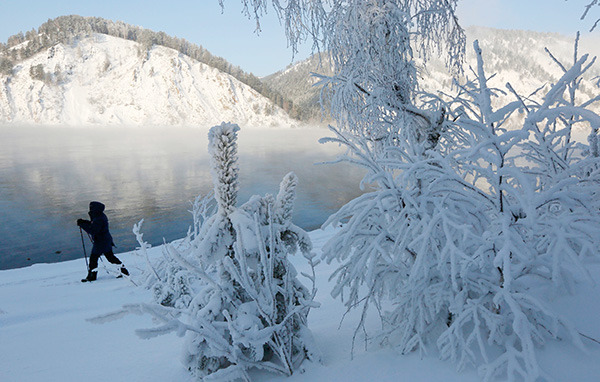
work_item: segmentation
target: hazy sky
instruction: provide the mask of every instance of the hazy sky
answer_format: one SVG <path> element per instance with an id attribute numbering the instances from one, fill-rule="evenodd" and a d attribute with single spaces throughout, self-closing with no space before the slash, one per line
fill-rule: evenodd
<path id="1" fill-rule="evenodd" d="M 76 14 L 84 16 L 96 16 L 140 26 L 183 38 L 193 43 L 201 45 L 214 54 L 223 57 L 233 64 L 260 76 L 269 74 L 286 67 L 292 60 L 291 50 L 287 48 L 287 43 L 282 29 L 272 10 L 262 23 L 262 32 L 258 35 L 254 33 L 255 23 L 241 14 L 241 2 L 237 0 L 226 0 L 223 14 L 216 0 L 172 1 L 140 0 L 100 0 L 96 1 L 72 0 L 0 0 L 0 41 L 5 42 L 10 35 L 36 28 L 49 19 L 63 15 Z M 592 0 L 459 0 L 459 18 L 462 26 L 479 25 L 508 29 L 522 29 L 557 32 L 574 35 L 577 30 L 587 31 L 596 19 L 600 17 L 600 7 L 596 7 L 584 22 L 579 20 L 585 5 Z M 306 45 L 296 58 L 305 58 L 310 52 L 311 45 Z M 593 34 L 599 37 L 600 31 L 596 30 Z"/>

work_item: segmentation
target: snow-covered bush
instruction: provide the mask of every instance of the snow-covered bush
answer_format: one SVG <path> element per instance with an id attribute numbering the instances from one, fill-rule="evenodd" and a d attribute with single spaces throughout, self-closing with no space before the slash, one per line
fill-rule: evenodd
<path id="1" fill-rule="evenodd" d="M 297 178 L 292 172 L 284 177 L 277 195 L 254 196 L 241 206 L 236 207 L 238 190 L 237 145 L 238 126 L 224 123 L 212 128 L 209 133 L 209 142 L 216 209 L 212 197 L 197 199 L 193 207 L 194 226 L 183 241 L 166 244 L 163 256 L 158 263 L 151 264 L 146 274 L 146 286 L 153 290 L 156 304 L 128 305 L 122 313 L 149 313 L 163 325 L 157 328 L 136 331 L 141 337 L 148 338 L 174 331 L 185 338 L 183 350 L 183 364 L 198 378 L 214 381 L 250 380 L 249 370 L 255 368 L 290 376 L 305 359 L 320 360 L 307 324 L 307 318 L 310 308 L 319 306 L 314 300 L 316 292 L 313 274 L 302 274 L 313 284 L 311 289 L 304 286 L 288 257 L 300 252 L 308 262 L 312 270 L 316 264 L 308 234 L 291 222 Z M 137 226 L 133 229 L 141 246 L 140 251 L 145 252 L 147 247 Z"/>
<path id="2" fill-rule="evenodd" d="M 336 138 L 325 139 L 348 146 L 351 156 L 343 158 L 370 170 L 365 181 L 374 185 L 375 190 L 351 201 L 325 223 L 343 226 L 323 250 L 327 261 L 339 260 L 341 264 L 333 276 L 337 279 L 333 296 L 343 296 L 348 310 L 362 305 L 363 313 L 358 329 L 362 326 L 369 304 L 375 305 L 381 315 L 383 328 L 376 338 L 404 353 L 436 346 L 442 357 L 456 362 L 459 369 L 469 365 L 479 366 L 485 380 L 501 379 L 535 381 L 548 378 L 536 363 L 536 348 L 549 339 L 568 339 L 581 347 L 578 333 L 571 325 L 546 307 L 540 294 L 568 292 L 575 281 L 586 280 L 585 259 L 599 257 L 600 233 L 598 158 L 595 146 L 600 117 L 586 108 L 600 97 L 576 104 L 576 92 L 580 77 L 589 68 L 587 56 L 577 57 L 571 68 L 564 67 L 564 76 L 540 96 L 516 97 L 514 102 L 494 110 L 490 99 L 500 90 L 488 87 L 481 51 L 476 41 L 475 48 L 478 59 L 474 80 L 459 86 L 460 92 L 446 107 L 453 122 L 439 122 L 439 140 L 426 148 L 428 140 L 413 140 L 406 149 L 404 142 L 388 141 L 384 149 L 374 150 L 368 138 L 335 131 Z M 572 135 L 584 129 L 590 131 L 589 145 L 574 142 Z M 522 128 L 508 129 L 508 121 L 519 120 L 516 111 L 526 114 Z"/>
<path id="3" fill-rule="evenodd" d="M 143 223 L 143 218 L 138 224 L 134 225 L 133 232 L 140 246 L 137 252 L 142 255 L 147 265 L 146 270 L 143 275 L 144 279 L 143 286 L 153 292 L 154 302 L 164 306 L 185 309 L 192 300 L 192 285 L 197 281 L 197 277 L 172 257 L 169 251 L 164 250 L 160 258 L 152 262 L 148 256 L 147 250 L 149 246 L 144 242 L 141 227 Z M 183 240 L 177 242 L 176 248 L 189 250 L 193 242 L 198 238 L 202 225 L 215 211 L 215 201 L 212 194 L 203 197 L 198 195 L 192 206 L 193 226 Z"/>
<path id="4" fill-rule="evenodd" d="M 455 164 L 457 171 L 472 190 L 480 193 L 479 201 L 485 221 L 472 226 L 481 230 L 469 261 L 476 261 L 489 284 L 475 292 L 471 286 L 462 291 L 467 298 L 456 299 L 450 312 L 455 316 L 449 328 L 437 341 L 443 355 L 456 361 L 474 363 L 482 357 L 485 380 L 490 380 L 496 377 L 532 381 L 549 377 L 537 365 L 535 348 L 551 338 L 569 339 L 580 346 L 579 335 L 568 323 L 547 308 L 538 294 L 552 289 L 554 294 L 569 291 L 573 282 L 586 279 L 587 275 L 583 263 L 587 257 L 598 257 L 600 223 L 597 205 L 592 198 L 600 184 L 600 178 L 583 169 L 597 168 L 598 160 L 581 154 L 585 149 L 571 140 L 577 126 L 582 125 L 581 130 L 600 124 L 600 118 L 585 108 L 599 98 L 575 106 L 575 95 L 580 77 L 589 67 L 584 65 L 588 56 L 578 59 L 575 51 L 575 62 L 554 85 L 549 87 L 536 103 L 534 95 L 527 98 L 516 96 L 515 102 L 493 111 L 491 99 L 496 90 L 488 87 L 481 51 L 476 41 L 474 45 L 478 61 L 476 80 L 461 87 L 461 93 L 455 100 L 453 111 L 458 128 L 465 138 L 448 158 Z M 527 115 L 521 128 L 513 130 L 505 127 L 517 109 Z M 500 347 L 502 354 L 495 358 L 490 356 L 486 347 L 490 344 Z M 481 285 L 482 278 L 478 277 L 462 285 Z"/>

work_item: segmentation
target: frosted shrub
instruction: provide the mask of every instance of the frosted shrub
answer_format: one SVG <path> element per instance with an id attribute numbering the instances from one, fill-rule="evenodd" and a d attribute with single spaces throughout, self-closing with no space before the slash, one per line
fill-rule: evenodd
<path id="1" fill-rule="evenodd" d="M 300 281 L 297 272 L 287 257 L 300 252 L 308 262 L 312 270 L 316 264 L 308 234 L 291 222 L 297 178 L 293 173 L 284 176 L 278 195 L 254 196 L 240 207 L 236 207 L 238 189 L 237 146 L 237 126 L 224 123 L 211 129 L 209 135 L 209 147 L 214 185 L 214 198 L 197 199 L 193 207 L 194 226 L 183 241 L 165 245 L 163 257 L 146 272 L 146 285 L 153 290 L 156 304 L 131 305 L 115 316 L 128 312 L 151 314 L 162 326 L 136 332 L 142 337 L 147 338 L 173 331 L 186 338 L 183 349 L 183 364 L 198 378 L 214 381 L 250 380 L 249 370 L 256 368 L 290 376 L 305 359 L 320 360 L 307 324 L 307 318 L 310 308 L 319 306 L 315 301 L 314 273 L 302 274 L 310 280 L 313 288 L 306 288 Z M 137 225 L 134 230 L 144 253 L 147 247 Z"/>
<path id="2" fill-rule="evenodd" d="M 475 46 L 478 62 L 474 80 L 459 86 L 459 94 L 445 106 L 453 122 L 441 122 L 424 131 L 439 132 L 439 139 L 433 145 L 429 139 L 383 141 L 386 147 L 377 150 L 367 137 L 333 130 L 337 136 L 324 140 L 346 145 L 351 155 L 343 158 L 370 170 L 364 181 L 373 185 L 374 190 L 350 202 L 325 223 L 342 226 L 323 250 L 327 261 L 337 260 L 341 264 L 332 276 L 337 280 L 333 295 L 343 297 L 348 310 L 361 307 L 363 313 L 356 331 L 362 328 L 369 305 L 376 306 L 384 327 L 374 338 L 405 353 L 436 346 L 442 358 L 451 359 L 461 369 L 469 365 L 478 366 L 485 380 L 536 381 L 550 379 L 537 364 L 536 349 L 548 339 L 567 339 L 582 347 L 579 334 L 573 327 L 545 305 L 539 295 L 570 291 L 573 284 L 589 278 L 584 266 L 586 259 L 599 257 L 600 219 L 598 205 L 599 178 L 597 148 L 573 141 L 572 134 L 583 129 L 590 131 L 589 142 L 595 143 L 600 117 L 586 108 L 600 97 L 576 104 L 579 79 L 589 67 L 587 56 L 577 57 L 558 82 L 539 94 L 526 98 L 515 95 L 515 102 L 494 110 L 490 99 L 500 90 L 488 87 L 481 51 L 476 41 Z M 518 109 L 526 115 L 521 128 L 506 128 Z M 405 122 L 398 125 L 398 130 L 416 126 Z M 423 115 L 436 115 L 430 111 L 423 111 Z"/>
<path id="3" fill-rule="evenodd" d="M 143 222 L 143 218 L 138 224 L 134 225 L 133 232 L 140 246 L 136 252 L 142 256 L 146 262 L 147 268 L 143 274 L 143 286 L 153 292 L 154 301 L 160 305 L 185 309 L 191 301 L 192 286 L 197 280 L 197 276 L 187 269 L 171 256 L 170 251 L 165 247 L 160 258 L 152 262 L 148 256 L 147 250 L 149 246 L 143 239 L 141 229 Z M 215 211 L 215 201 L 211 194 L 204 197 L 198 196 L 192 205 L 193 226 L 183 240 L 177 242 L 176 248 L 183 249 L 189 251 L 192 244 L 198 237 L 202 225 Z"/>
<path id="4" fill-rule="evenodd" d="M 484 365 L 481 369 L 486 381 L 499 377 L 531 381 L 548 378 L 537 364 L 535 348 L 551 338 L 569 339 L 580 346 L 579 335 L 568 323 L 545 306 L 537 294 L 550 288 L 559 293 L 570 289 L 572 283 L 589 278 L 582 262 L 588 257 L 598 257 L 600 221 L 591 190 L 598 188 L 600 179 L 591 177 L 583 168 L 597 167 L 597 158 L 582 156 L 583 146 L 578 149 L 571 137 L 576 131 L 575 126 L 582 125 L 581 129 L 600 124 L 600 118 L 585 108 L 596 100 L 575 106 L 578 79 L 589 67 L 584 64 L 588 57 L 576 58 L 570 70 L 563 67 L 565 74 L 540 97 L 541 102 L 535 102 L 535 95 L 526 99 L 516 96 L 516 102 L 493 111 L 491 100 L 496 90 L 488 87 L 481 50 L 475 41 L 478 64 L 476 81 L 461 87 L 461 94 L 453 101 L 457 127 L 464 139 L 450 156 L 463 180 L 474 192 L 478 192 L 485 219 L 480 235 L 475 242 L 474 252 L 457 262 L 475 261 L 489 284 L 481 284 L 482 278 L 464 278 L 470 274 L 462 272 L 463 286 L 461 299 L 455 301 L 451 311 L 455 316 L 449 328 L 437 341 L 443 355 L 462 363 L 483 360 Z M 518 108 L 527 115 L 521 129 L 514 130 L 504 127 Z M 495 358 L 490 356 L 486 343 L 501 347 L 503 353 Z"/>

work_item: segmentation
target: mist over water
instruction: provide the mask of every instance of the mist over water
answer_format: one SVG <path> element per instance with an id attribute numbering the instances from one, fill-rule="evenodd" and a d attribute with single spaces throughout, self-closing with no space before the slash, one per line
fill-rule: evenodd
<path id="1" fill-rule="evenodd" d="M 42 262 L 56 262 L 83 257 L 81 237 L 75 220 L 87 217 L 88 203 L 93 200 L 104 202 L 117 252 L 132 251 L 137 245 L 131 229 L 143 217 L 143 238 L 154 246 L 183 237 L 192 223 L 191 203 L 197 195 L 210 193 L 213 189 L 207 151 L 207 128 L 137 128 L 109 127 L 81 128 L 2 126 L 0 132 L 0 269 L 16 268 Z M 358 186 L 364 171 L 346 164 L 320 165 L 314 163 L 332 160 L 343 150 L 331 144 L 320 145 L 318 139 L 331 134 L 327 129 L 241 129 L 238 141 L 240 177 L 239 205 L 252 195 L 277 194 L 282 176 L 293 170 L 299 178 L 294 215 L 294 223 L 308 230 L 318 228 L 330 214 L 361 193 Z M 92 245 L 86 237 L 85 242 L 88 257 Z"/>

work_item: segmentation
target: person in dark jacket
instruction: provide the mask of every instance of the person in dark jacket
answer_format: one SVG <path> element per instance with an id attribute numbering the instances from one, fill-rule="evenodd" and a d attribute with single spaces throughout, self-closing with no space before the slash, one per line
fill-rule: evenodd
<path id="1" fill-rule="evenodd" d="M 92 201 L 89 205 L 89 210 L 88 214 L 91 220 L 77 219 L 77 225 L 87 232 L 91 237 L 93 245 L 90 257 L 88 272 L 87 277 L 81 280 L 83 282 L 96 280 L 97 276 L 98 259 L 102 254 L 111 264 L 118 264 L 122 265 L 120 271 L 122 275 L 129 275 L 128 271 L 119 259 L 113 253 L 112 248 L 114 245 L 112 237 L 109 231 L 108 219 L 104 212 L 105 205 L 96 201 Z"/>

